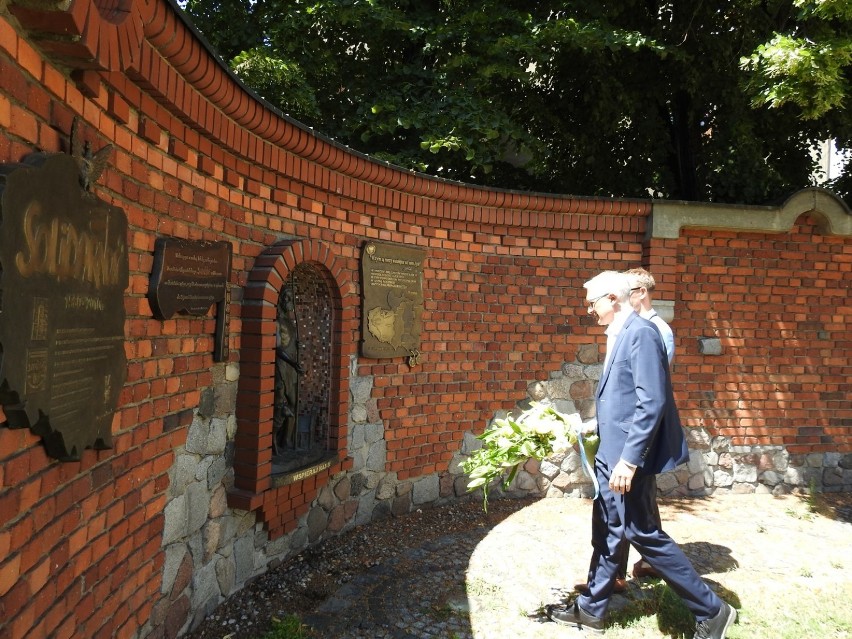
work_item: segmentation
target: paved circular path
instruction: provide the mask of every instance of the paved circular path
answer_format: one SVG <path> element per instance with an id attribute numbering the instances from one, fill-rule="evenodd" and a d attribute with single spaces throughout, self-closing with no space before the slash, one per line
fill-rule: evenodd
<path id="1" fill-rule="evenodd" d="M 547 621 L 541 612 L 546 604 L 559 602 L 570 594 L 572 585 L 586 574 L 590 553 L 590 501 L 576 499 L 545 499 L 524 505 L 494 525 L 441 537 L 403 552 L 353 578 L 302 620 L 324 639 L 544 639 L 583 636 Z M 790 496 L 777 498 L 766 495 L 723 495 L 710 498 L 667 500 L 659 504 L 665 530 L 677 541 L 705 579 L 740 611 L 741 620 L 729 637 L 762 637 L 765 630 L 750 626 L 749 610 L 756 610 L 768 600 L 786 596 L 795 587 L 839 589 L 847 602 L 852 599 L 852 513 L 847 505 L 828 517 L 812 514 L 805 499 Z M 632 629 L 614 628 L 607 634 L 619 637 L 661 637 L 661 631 L 646 633 Z M 627 597 L 636 598 L 649 591 L 632 580 Z M 821 550 L 836 558 L 835 562 L 814 560 Z M 831 637 L 852 637 L 852 629 L 840 629 Z M 628 599 L 622 596 L 613 601 L 613 607 L 624 605 Z"/>

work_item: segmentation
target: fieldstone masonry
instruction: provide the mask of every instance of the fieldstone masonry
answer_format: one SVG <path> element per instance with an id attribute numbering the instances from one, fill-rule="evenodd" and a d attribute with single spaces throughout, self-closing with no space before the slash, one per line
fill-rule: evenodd
<path id="1" fill-rule="evenodd" d="M 819 490 L 827 492 L 846 491 L 852 487 L 852 455 L 835 453 L 800 455 L 791 455 L 781 446 L 733 446 L 729 438 L 720 436 L 712 438 L 705 428 L 685 428 L 690 453 L 688 461 L 674 470 L 658 476 L 658 492 L 662 495 L 707 495 L 716 492 L 781 494 Z M 602 366 L 598 361 L 597 345 L 580 347 L 576 362 L 566 363 L 545 382 L 537 382 L 528 386 L 528 397 L 518 405 L 518 411 L 528 408 L 531 401 L 551 403 L 556 409 L 566 413 L 578 412 L 585 421 L 594 417 L 594 393 L 602 372 Z M 579 455 L 575 450 L 565 454 L 558 454 L 540 462 L 531 460 L 525 464 L 507 489 L 496 483 L 491 489 L 494 497 L 505 495 L 515 497 L 538 495 L 549 497 L 591 497 L 593 493 L 591 481 L 583 472 Z M 462 449 L 451 467 L 451 472 L 460 474 L 459 464 L 482 445 L 473 432 L 467 432 Z M 462 475 L 455 480 L 456 494 L 462 494 L 467 479 Z M 507 417 L 508 410 L 495 415 L 495 419 Z"/>
<path id="2" fill-rule="evenodd" d="M 447 481 L 447 476 L 429 476 L 410 481 L 397 481 L 395 474 L 386 472 L 386 439 L 372 395 L 373 376 L 352 377 L 348 451 L 353 460 L 352 471 L 336 475 L 323 487 L 309 510 L 293 531 L 272 541 L 254 513 L 233 509 L 227 505 L 227 492 L 233 485 L 233 442 L 236 431 L 235 405 L 239 366 L 233 363 L 216 367 L 213 387 L 204 391 L 182 447 L 176 449 L 165 506 L 163 544 L 165 552 L 162 589 L 163 599 L 157 604 L 140 636 L 169 639 L 193 629 L 231 594 L 245 586 L 252 579 L 316 542 L 358 525 L 386 517 L 401 515 L 417 508 L 447 503 L 448 498 L 464 493 L 464 482 Z M 352 371 L 358 370 L 354 359 Z"/>
<path id="3" fill-rule="evenodd" d="M 293 547 L 300 549 L 308 544 L 308 536 L 303 527 L 286 537 L 270 541 L 254 513 L 230 509 L 227 504 L 227 491 L 233 484 L 233 441 L 236 430 L 234 411 L 239 368 L 237 364 L 227 364 L 215 368 L 213 388 L 206 389 L 188 431 L 185 445 L 175 450 L 175 460 L 171 470 L 164 517 L 163 546 L 165 550 L 162 591 L 166 597 L 157 604 L 141 636 L 170 638 L 178 636 L 196 625 L 229 595 L 279 560 Z"/>
<path id="4" fill-rule="evenodd" d="M 396 474 L 385 471 L 387 449 L 384 434 L 385 428 L 379 417 L 375 399 L 371 398 L 373 383 L 373 376 L 357 376 L 357 359 L 352 358 L 350 385 L 349 454 L 353 461 L 352 471 L 344 480 L 333 479 L 329 487 L 332 492 L 335 481 L 347 481 L 352 485 L 351 496 L 359 498 L 354 524 L 358 525 L 392 515 L 400 515 L 422 506 L 440 504 L 457 495 L 451 480 L 447 481 L 447 476 L 427 476 L 410 481 L 398 481 Z"/>

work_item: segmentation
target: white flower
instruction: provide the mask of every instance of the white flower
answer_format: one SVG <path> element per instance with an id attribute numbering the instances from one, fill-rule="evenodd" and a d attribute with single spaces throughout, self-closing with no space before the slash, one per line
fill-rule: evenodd
<path id="1" fill-rule="evenodd" d="M 572 413 L 563 417 L 563 420 L 570 429 L 575 432 L 581 432 L 583 425 L 581 416 L 577 413 Z"/>
<path id="2" fill-rule="evenodd" d="M 493 480 L 503 476 L 504 485 L 508 485 L 527 458 L 534 457 L 540 460 L 556 453 L 565 453 L 578 442 L 578 434 L 589 431 L 594 432 L 597 426 L 594 422 L 584 425 L 579 414 L 562 414 L 549 405 L 534 404 L 516 418 L 512 417 L 494 420 L 488 430 L 477 438 L 483 440 L 483 446 L 463 462 L 463 469 L 472 478 L 467 487 L 471 490 L 482 487 L 484 504 L 487 505 L 488 488 Z"/>
<path id="3" fill-rule="evenodd" d="M 510 448 L 514 442 L 509 437 L 501 436 L 496 439 L 496 445 L 501 448 Z"/>
<path id="4" fill-rule="evenodd" d="M 536 419 L 531 422 L 531 430 L 539 434 L 545 435 L 550 434 L 554 434 L 554 428 L 557 423 L 552 420 Z M 525 424 L 530 424 L 528 420 Z"/>
<path id="5" fill-rule="evenodd" d="M 555 438 L 552 442 L 552 448 L 554 453 L 563 453 L 569 450 L 573 445 L 572 441 L 563 436 Z"/>

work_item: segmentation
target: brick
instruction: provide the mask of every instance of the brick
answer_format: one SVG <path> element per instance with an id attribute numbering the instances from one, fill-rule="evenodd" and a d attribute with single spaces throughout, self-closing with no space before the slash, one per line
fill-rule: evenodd
<path id="1" fill-rule="evenodd" d="M 21 556 L 18 553 L 10 557 L 7 557 L 4 561 L 0 562 L 0 597 L 5 596 L 17 582 L 20 575 Z"/>
<path id="2" fill-rule="evenodd" d="M 185 143 L 173 137 L 170 137 L 169 142 L 169 153 L 173 156 L 181 161 L 186 162 L 189 156 L 189 149 Z"/>
<path id="3" fill-rule="evenodd" d="M 28 573 L 28 581 L 30 585 L 30 591 L 33 593 L 38 593 L 44 586 L 47 582 L 50 575 L 50 559 L 46 559 Z"/>
<path id="4" fill-rule="evenodd" d="M 198 162 L 197 167 L 200 172 L 207 175 L 214 175 L 216 171 L 216 163 L 210 158 L 199 154 L 197 162 Z"/>
<path id="5" fill-rule="evenodd" d="M 92 70 L 75 70 L 71 75 L 72 80 L 74 81 L 75 85 L 82 95 L 92 99 L 96 99 L 100 96 L 101 90 L 101 79 L 100 74 Z"/>
<path id="6" fill-rule="evenodd" d="M 9 129 L 11 121 L 11 104 L 7 97 L 3 95 L 0 95 L 0 127 Z M 1 21 L 0 25 L 2 25 Z"/>
<path id="7" fill-rule="evenodd" d="M 38 121 L 31 113 L 13 104 L 10 111 L 10 120 L 9 131 L 14 134 L 17 135 L 33 144 L 38 140 Z"/>
<path id="8" fill-rule="evenodd" d="M 155 145 L 159 145 L 162 131 L 155 121 L 147 118 L 141 118 L 139 122 L 139 128 L 138 133 L 141 138 Z"/>
<path id="9" fill-rule="evenodd" d="M 43 63 L 41 57 L 31 44 L 23 40 L 17 40 L 18 49 L 16 59 L 20 66 L 24 69 L 37 80 L 41 81 L 42 75 Z"/>
<path id="10" fill-rule="evenodd" d="M 114 119 L 123 124 L 127 124 L 130 120 L 130 107 L 128 102 L 114 91 L 109 93 L 108 102 L 108 112 Z"/>

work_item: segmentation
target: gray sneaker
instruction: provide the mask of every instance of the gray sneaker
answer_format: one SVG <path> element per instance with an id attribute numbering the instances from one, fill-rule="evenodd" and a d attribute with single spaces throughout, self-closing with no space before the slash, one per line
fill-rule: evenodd
<path id="1" fill-rule="evenodd" d="M 714 617 L 697 623 L 695 633 L 693 639 L 725 639 L 727 631 L 736 619 L 737 614 L 735 609 L 723 601 L 720 610 Z"/>
<path id="2" fill-rule="evenodd" d="M 592 634 L 604 634 L 605 621 L 593 616 L 582 609 L 576 601 L 566 606 L 558 606 L 552 605 L 547 607 L 547 615 L 550 620 L 560 625 L 573 627 L 579 630 L 587 631 Z"/>

